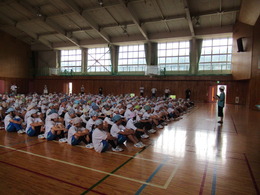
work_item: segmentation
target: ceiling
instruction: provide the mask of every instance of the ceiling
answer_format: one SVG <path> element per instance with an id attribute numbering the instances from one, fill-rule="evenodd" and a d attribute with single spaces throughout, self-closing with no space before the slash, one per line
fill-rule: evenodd
<path id="1" fill-rule="evenodd" d="M 48 49 L 56 49 L 72 47 L 87 47 L 108 44 L 121 44 L 132 41 L 138 42 L 161 41 L 167 39 L 194 37 L 210 34 L 225 33 L 231 33 L 233 26 L 238 18 L 241 5 L 241 0 L 0 0 L 0 30 L 4 31 L 13 36 L 31 45 L 33 50 Z"/>

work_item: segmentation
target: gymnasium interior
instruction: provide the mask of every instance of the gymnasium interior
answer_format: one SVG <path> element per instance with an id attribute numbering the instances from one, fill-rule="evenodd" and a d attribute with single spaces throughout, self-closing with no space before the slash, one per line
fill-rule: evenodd
<path id="1" fill-rule="evenodd" d="M 17 94 L 43 94 L 44 87 L 48 87 L 48 94 L 65 94 L 69 96 L 80 94 L 83 85 L 85 94 L 98 94 L 101 87 L 103 97 L 109 96 L 140 96 L 140 87 L 144 88 L 143 97 L 151 98 L 151 88 L 157 88 L 156 97 L 164 97 L 166 88 L 170 90 L 170 97 L 174 99 L 185 98 L 185 90 L 190 89 L 190 99 L 195 105 L 178 120 L 172 121 L 142 142 L 147 146 L 141 149 L 136 148 L 127 140 L 123 145 L 124 151 L 99 153 L 81 146 L 75 146 L 7 131 L 0 129 L 0 194 L 111 194 L 214 195 L 260 195 L 260 188 L 260 103 L 260 0 L 0 0 L 0 83 L 1 105 L 3 101 L 1 97 L 10 95 L 10 87 L 15 84 L 17 88 Z M 226 95 L 223 124 L 218 124 L 216 96 L 220 86 L 224 86 Z"/>

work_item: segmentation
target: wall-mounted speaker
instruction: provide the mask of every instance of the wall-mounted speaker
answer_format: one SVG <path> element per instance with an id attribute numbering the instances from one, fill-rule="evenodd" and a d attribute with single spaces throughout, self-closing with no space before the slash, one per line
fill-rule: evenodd
<path id="1" fill-rule="evenodd" d="M 237 39 L 237 44 L 238 52 L 244 52 L 245 51 L 245 47 L 243 43 L 245 41 L 243 39 L 245 38 L 243 37 Z"/>

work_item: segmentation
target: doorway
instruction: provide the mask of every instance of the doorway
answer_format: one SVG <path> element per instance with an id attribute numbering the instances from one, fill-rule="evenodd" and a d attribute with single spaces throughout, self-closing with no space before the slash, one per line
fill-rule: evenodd
<path id="1" fill-rule="evenodd" d="M 214 103 L 218 100 L 214 98 L 216 95 L 220 95 L 220 89 L 219 91 L 220 86 L 224 86 L 225 88 L 225 95 L 226 93 L 225 99 L 227 95 L 227 86 L 225 85 L 215 85 L 213 86 L 209 86 L 209 90 L 208 95 L 209 93 L 208 98 L 209 98 L 208 101 L 210 103 Z"/>
<path id="2" fill-rule="evenodd" d="M 63 88 L 63 90 L 66 94 L 71 95 L 73 90 L 73 86 L 72 82 L 68 82 L 70 83 L 64 83 Z"/>

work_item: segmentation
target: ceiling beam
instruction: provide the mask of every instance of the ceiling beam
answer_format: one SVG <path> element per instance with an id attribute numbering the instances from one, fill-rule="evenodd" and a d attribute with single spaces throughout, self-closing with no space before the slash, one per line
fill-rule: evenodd
<path id="1" fill-rule="evenodd" d="M 101 32 L 100 28 L 96 22 L 92 19 L 91 20 L 91 16 L 86 12 L 88 11 L 83 11 L 74 1 L 70 0 L 64 0 L 63 2 L 68 6 L 76 13 L 84 19 L 86 23 L 98 33 L 106 42 L 110 43 L 110 37 L 106 34 L 103 32 Z"/>
<path id="2" fill-rule="evenodd" d="M 39 39 L 39 37 L 36 33 L 32 33 L 29 29 L 25 28 L 21 25 L 18 24 L 14 21 L 8 17 L 1 13 L 0 12 L 0 17 L 4 20 L 10 24 L 10 26 L 11 26 L 15 27 L 29 36 L 34 40 L 37 41 L 41 42 L 43 44 L 49 48 L 53 49 L 52 48 L 52 44 L 49 42 L 45 40 Z"/>
<path id="3" fill-rule="evenodd" d="M 62 29 L 59 25 L 54 22 L 49 18 L 47 18 L 46 16 L 45 16 L 38 17 L 40 21 L 41 21 L 48 26 L 56 31 L 60 34 L 61 34 L 68 40 L 74 44 L 79 47 L 78 41 L 75 38 L 67 36 L 67 35 L 66 31 Z M 24 1 L 18 1 L 17 3 L 22 7 L 30 12 L 31 12 L 31 14 L 37 17 L 38 12 L 37 9 L 26 2 Z"/>
<path id="4" fill-rule="evenodd" d="M 188 4 L 188 0 L 183 0 L 184 8 L 186 13 L 186 17 L 189 27 L 192 37 L 196 36 L 195 35 L 194 29 L 192 21 L 190 12 Z"/>
<path id="5" fill-rule="evenodd" d="M 242 0 L 240 13 L 238 18 L 240 22 L 250 25 L 254 26 L 256 22 L 259 17 L 260 13 L 260 1 L 258 0 Z"/>
<path id="6" fill-rule="evenodd" d="M 188 40 L 192 38 L 191 34 L 189 29 L 185 30 L 173 31 L 172 32 L 156 33 L 150 34 L 150 41 L 154 41 L 171 40 L 169 41 L 178 40 Z M 209 37 L 222 35 L 224 36 L 229 35 L 233 32 L 233 28 L 232 24 L 227 26 L 217 27 L 211 27 L 198 29 L 198 31 L 196 31 L 196 36 L 194 37 L 201 38 L 209 36 L 211 36 Z M 117 45 L 119 45 L 128 42 L 134 42 L 138 41 L 141 43 L 147 42 L 141 34 L 137 35 L 123 36 L 119 37 L 115 37 L 111 38 L 111 43 Z M 105 40 L 101 38 L 97 39 L 84 39 L 80 41 L 80 45 L 82 48 L 99 46 L 103 45 L 107 45 L 107 42 L 103 41 Z M 57 43 L 53 43 L 54 48 L 57 49 L 67 48 L 71 48 L 76 47 L 70 42 L 55 42 Z"/>
<path id="7" fill-rule="evenodd" d="M 154 0 L 152 1 L 155 6 L 155 9 L 157 9 L 160 15 L 162 20 L 163 20 L 166 27 L 169 33 L 171 30 L 172 29 L 170 29 L 168 24 L 167 23 L 164 19 L 165 19 L 165 17 L 157 1 L 158 0 Z"/>
<path id="8" fill-rule="evenodd" d="M 137 27 L 146 40 L 149 41 L 149 39 L 148 35 L 146 31 L 143 27 L 142 25 L 141 27 L 141 23 L 137 16 L 131 7 L 123 0 L 119 0 L 120 3 L 125 10 L 130 16 L 133 21 L 137 26 Z"/>

